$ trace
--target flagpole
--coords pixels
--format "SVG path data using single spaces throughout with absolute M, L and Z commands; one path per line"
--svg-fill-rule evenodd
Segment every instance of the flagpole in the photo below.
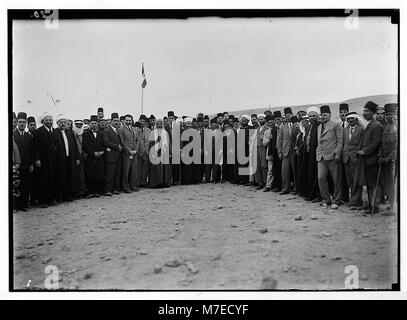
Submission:
M 142 85 L 141 88 L 142 86 L 141 95 L 141 114 L 143 114 L 143 91 L 144 89 Z

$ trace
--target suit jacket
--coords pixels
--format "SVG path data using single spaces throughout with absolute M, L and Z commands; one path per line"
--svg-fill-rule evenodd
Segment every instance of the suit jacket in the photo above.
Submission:
M 87 158 L 85 162 L 85 174 L 87 178 L 92 179 L 103 179 L 104 175 L 104 155 L 98 158 L 95 157 L 95 152 L 105 151 L 102 132 L 98 130 L 96 136 L 96 138 L 91 130 L 90 130 L 83 133 L 83 151 L 87 154 Z
M 351 139 L 349 139 L 349 133 L 351 129 L 349 125 L 343 129 L 343 143 L 342 156 L 342 160 L 344 164 L 348 163 L 350 161 L 354 163 L 357 162 L 357 152 L 359 149 L 359 145 L 362 137 L 363 131 L 363 127 L 358 124 L 356 124 Z
M 33 153 L 33 144 L 32 137 L 29 133 L 25 132 L 24 132 L 22 136 L 19 131 L 15 130 L 13 134 L 15 142 L 17 145 L 19 150 L 20 158 L 21 161 L 20 168 L 28 169 L 30 166 L 34 164 Z
M 291 134 L 293 130 L 296 127 L 292 124 L 291 129 L 290 131 L 289 124 L 290 123 L 284 123 L 280 128 L 278 131 L 277 138 L 277 149 L 279 154 L 281 153 L 284 157 L 288 157 L 291 145 Z
M 103 140 L 105 148 L 106 148 L 105 153 L 105 162 L 115 162 L 119 160 L 120 159 L 121 151 L 120 152 L 119 147 L 121 144 L 120 138 L 118 134 L 119 133 L 114 132 L 114 131 L 111 126 L 108 126 L 103 132 Z
M 130 151 L 139 151 L 139 146 L 140 140 L 135 130 L 132 126 L 130 126 L 130 130 L 126 125 L 121 126 L 117 131 L 120 138 L 123 149 L 123 153 L 130 155 Z
M 330 120 L 325 123 L 325 127 L 324 131 L 321 136 L 322 123 L 318 126 L 317 131 L 318 144 L 316 152 L 316 160 L 321 161 L 322 159 L 327 160 L 334 160 L 335 155 L 341 155 L 342 148 L 343 144 L 343 129 L 340 123 L 334 122 Z
M 383 130 L 382 125 L 373 118 L 363 131 L 363 135 L 360 144 L 359 149 L 364 151 L 364 156 L 366 160 L 366 165 L 368 166 L 373 165 L 377 165 L 378 155 L 381 143 L 382 135 Z

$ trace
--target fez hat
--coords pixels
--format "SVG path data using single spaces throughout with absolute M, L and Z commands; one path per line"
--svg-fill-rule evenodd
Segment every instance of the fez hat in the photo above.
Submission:
M 197 118 L 197 122 L 203 122 L 203 116 L 202 118 L 201 116 Z
M 125 120 L 125 116 L 120 116 L 120 121 L 123 120 Z
M 197 122 L 197 120 L 198 119 L 194 118 L 193 117 L 192 122 Z
M 365 104 L 364 108 L 369 110 L 373 112 L 374 113 L 376 113 L 378 105 L 375 103 L 371 101 L 369 101 Z
M 397 103 L 389 103 L 384 106 L 385 113 L 395 113 L 398 105 Z
M 277 118 L 281 118 L 282 117 L 281 112 L 282 111 L 275 111 L 274 113 L 274 117 Z
M 298 117 L 296 116 L 292 116 L 290 119 L 290 120 L 293 124 L 299 122 Z
M 292 114 L 292 109 L 290 107 L 286 107 L 285 109 L 284 107 L 284 115 L 291 114 L 292 116 L 293 112 Z
M 271 115 L 269 114 L 267 114 L 265 118 L 266 122 L 271 121 L 269 120 L 273 120 Z
M 154 115 L 152 113 L 149 118 L 150 119 L 154 119 L 155 120 L 156 119 Z
M 206 114 L 203 118 L 204 120 L 209 119 L 209 116 L 207 115 Z
M 217 113 L 217 117 L 223 117 L 223 113 Z
M 167 116 L 168 114 L 168 118 L 170 116 L 174 116 L 174 111 L 168 111 Z
M 217 119 L 214 118 L 210 120 L 210 123 L 213 124 L 217 124 Z
M 233 123 L 238 123 L 239 121 L 239 119 L 235 117 L 234 119 L 233 117 Z
M 226 114 L 230 114 L 226 111 L 224 113 L 223 111 L 223 116 Z
M 119 117 L 118 113 L 115 112 L 111 114 L 111 118 L 112 120 L 116 118 L 120 118 Z
M 320 112 L 321 114 L 326 113 L 331 113 L 330 108 L 328 105 L 324 105 L 320 107 Z
M 90 120 L 90 122 L 95 121 L 96 121 L 97 123 L 98 119 L 97 115 L 91 115 Z
M 257 114 L 253 114 L 252 113 L 251 118 L 255 117 L 257 120 Z
M 349 111 L 349 107 L 347 103 L 341 103 L 339 106 L 339 111 L 340 111 L 344 110 Z
M 17 116 L 17 119 L 22 119 L 26 120 L 27 118 L 27 114 L 24 112 L 19 112 Z
M 104 112 L 104 111 L 103 107 L 99 107 L 97 110 L 97 112 Z
M 33 122 L 36 123 L 36 121 L 34 117 L 33 116 L 29 116 L 27 119 L 27 123 L 29 124 Z
M 141 114 L 139 118 L 139 120 L 143 120 L 141 119 L 146 120 L 147 120 L 147 117 L 143 114 Z

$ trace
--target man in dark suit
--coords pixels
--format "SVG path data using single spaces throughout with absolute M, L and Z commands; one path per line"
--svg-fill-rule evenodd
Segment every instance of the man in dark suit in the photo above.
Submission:
M 343 195 L 343 199 L 347 195 L 349 199 L 349 187 L 351 190 L 351 196 L 349 205 L 352 209 L 363 205 L 361 193 L 355 193 L 356 187 L 355 183 L 357 178 L 358 158 L 357 153 L 362 136 L 363 132 L 363 127 L 359 120 L 356 112 L 351 112 L 347 114 L 346 119 L 349 125 L 344 126 L 342 157 L 342 162 L 344 166 L 345 171 L 345 175 L 347 182 L 345 190 L 341 191 L 346 193 Z
M 37 204 L 38 204 L 38 187 L 35 182 L 39 180 L 36 177 L 38 173 L 35 169 L 35 166 L 33 165 L 33 171 L 30 172 L 29 196 L 29 200 L 30 206 Z M 34 165 L 34 144 L 33 142 L 35 133 L 37 128 L 36 125 L 36 121 L 34 117 L 30 115 L 27 119 L 27 123 L 28 133 L 32 138 L 31 149 L 31 155 L 33 159 L 33 163 Z
M 83 149 L 87 157 L 85 163 L 85 177 L 88 190 L 88 194 L 87 198 L 100 197 L 98 193 L 101 193 L 103 188 L 102 183 L 104 179 L 104 155 L 105 151 L 102 132 L 98 130 L 98 119 L 96 115 L 92 115 L 89 122 L 90 130 L 83 133 Z
M 29 133 L 25 131 L 27 119 L 27 114 L 23 112 L 19 112 L 17 116 L 17 129 L 13 133 L 14 139 L 18 147 L 21 161 L 19 169 L 20 185 L 20 196 L 17 202 L 17 209 L 24 211 L 28 210 L 29 193 L 30 179 L 30 175 L 33 170 L 33 156 L 32 143 L 33 145 L 32 137 Z
M 294 153 L 296 152 L 292 150 L 291 139 L 292 132 L 295 126 L 291 121 L 292 113 L 291 108 L 288 107 L 284 109 L 284 116 L 282 125 L 278 131 L 277 136 L 277 146 L 279 158 L 282 162 L 282 169 L 281 173 L 282 181 L 282 190 L 281 195 L 290 193 L 290 175 L 293 171 L 295 165 L 293 156 L 292 155 L 293 151 Z
M 373 208 L 373 213 L 378 213 L 379 209 L 378 205 L 380 198 L 378 194 L 373 204 L 373 198 L 374 190 L 377 180 L 379 166 L 378 163 L 378 156 L 381 143 L 383 129 L 380 123 L 375 120 L 374 116 L 377 110 L 378 105 L 372 101 L 368 101 L 364 108 L 363 115 L 368 123 L 364 129 L 362 138 L 359 146 L 359 150 L 357 153 L 359 157 L 358 174 L 356 194 L 362 194 L 362 190 L 363 186 L 367 186 L 367 190 L 369 194 L 369 199 Z M 368 213 L 369 211 L 364 212 Z
M 122 155 L 122 188 L 125 193 L 129 193 L 132 191 L 138 191 L 137 186 L 137 170 L 136 166 L 140 140 L 135 130 L 132 126 L 133 119 L 131 115 L 127 114 L 124 118 L 124 124 L 117 131 L 120 138 L 121 144 L 123 148 Z
M 105 178 L 104 195 L 108 196 L 112 196 L 114 194 L 120 194 L 119 190 L 120 186 L 121 162 L 121 153 L 123 149 L 117 130 L 118 130 L 120 120 L 119 119 L 118 113 L 112 113 L 111 118 L 111 123 L 103 132 L 103 139 L 106 150 L 105 155 Z
M 342 177 L 341 179 L 342 185 L 342 202 L 348 203 L 349 201 L 349 188 L 352 187 L 348 185 L 347 180 L 345 165 L 343 162 L 340 168 L 341 173 Z M 339 114 L 341 121 L 341 125 L 344 130 L 348 125 L 348 121 L 347 123 L 346 117 L 349 112 L 349 108 L 348 104 L 342 102 L 339 106 Z
M 39 207 L 44 208 L 50 205 L 56 205 L 56 196 L 55 192 L 56 184 L 56 155 L 57 149 L 53 133 L 53 120 L 52 116 L 48 114 L 44 114 L 42 117 L 43 126 L 37 129 L 34 136 L 34 151 L 35 169 L 38 173 L 37 179 L 38 179 L 37 183 L 39 191 L 38 197 L 39 197 Z

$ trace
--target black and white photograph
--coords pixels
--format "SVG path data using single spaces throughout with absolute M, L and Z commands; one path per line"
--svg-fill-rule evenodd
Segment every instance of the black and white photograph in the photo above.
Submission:
M 140 10 L 61 9 L 8 9 L 8 115 L 9 180 L 9 290 L 23 292 L 62 291 L 295 291 L 400 291 L 400 85 L 399 9 L 356 9 Z

